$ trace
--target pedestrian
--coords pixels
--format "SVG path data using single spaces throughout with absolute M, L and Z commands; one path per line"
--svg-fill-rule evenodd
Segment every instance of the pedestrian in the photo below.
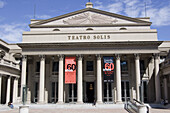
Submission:
M 94 98 L 93 106 L 97 107 L 96 106 L 96 100 Z
M 168 99 L 166 99 L 164 103 L 164 105 L 168 105 Z
M 12 109 L 14 108 L 13 104 L 10 102 L 8 102 L 8 106 Z
M 165 103 L 164 99 L 161 99 L 161 105 L 164 105 Z

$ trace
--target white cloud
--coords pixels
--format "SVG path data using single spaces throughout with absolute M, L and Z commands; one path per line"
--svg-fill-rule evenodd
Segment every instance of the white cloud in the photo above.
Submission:
M 95 8 L 108 11 L 110 12 L 117 13 L 123 15 L 125 15 L 131 17 L 144 17 L 145 15 L 145 1 L 147 5 L 147 16 L 151 18 L 151 23 L 152 21 L 153 25 L 158 26 L 170 25 L 170 1 L 164 0 L 160 1 L 148 0 L 113 0 L 111 4 L 105 5 L 104 6 L 103 2 L 96 1 L 96 5 Z
M 123 9 L 123 4 L 119 2 L 113 4 L 111 4 L 107 6 L 109 12 L 112 12 L 117 13 L 122 11 Z
M 48 15 L 47 15 L 36 15 L 36 18 L 41 19 L 48 19 L 52 17 Z
M 0 25 L 0 38 L 3 39 L 3 40 L 9 42 L 7 43 L 12 43 L 21 42 L 22 40 L 22 32 L 25 31 L 26 31 L 28 25 L 26 24 L 2 24 L 4 25 Z
M 35 18 L 36 19 L 48 19 L 52 17 L 49 15 L 35 15 Z M 33 15 L 27 15 L 25 16 L 31 19 L 33 19 L 34 17 Z
M 1 1 L 0 2 L 0 8 L 3 8 L 5 4 L 5 2 Z

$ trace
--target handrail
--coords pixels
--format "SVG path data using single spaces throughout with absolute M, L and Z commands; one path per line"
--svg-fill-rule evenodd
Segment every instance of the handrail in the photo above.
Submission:
M 141 107 L 146 107 L 147 110 L 145 111 L 145 113 L 149 113 L 149 107 L 143 104 L 143 103 L 135 99 L 132 100 L 127 100 L 126 104 L 125 104 L 125 108 L 128 112 L 133 113 L 133 112 L 136 112 L 136 113 L 141 113 L 141 111 L 138 111 L 141 110 Z M 139 103 L 137 104 L 137 103 Z M 142 106 L 141 106 L 142 105 Z M 143 112 L 142 112 L 143 113 Z
M 135 99 L 132 100 L 140 104 L 145 105 L 143 103 Z
M 140 104 L 145 105 L 143 103 L 135 99 L 132 99 L 135 101 L 139 103 Z M 149 108 L 150 107 L 146 106 L 147 110 L 147 113 L 149 113 Z

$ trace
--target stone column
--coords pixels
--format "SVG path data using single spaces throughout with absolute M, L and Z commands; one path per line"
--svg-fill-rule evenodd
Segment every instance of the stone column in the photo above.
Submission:
M 11 78 L 12 77 L 8 76 L 7 84 L 7 88 L 6 99 L 6 103 L 7 105 L 10 100 L 10 90 Z
M 159 54 L 155 54 L 155 85 L 156 99 L 156 103 L 159 103 L 161 98 L 160 86 L 160 82 L 159 71 Z
M 14 80 L 13 91 L 13 103 L 17 103 L 18 93 L 18 79 L 17 76 Z
M 78 93 L 78 97 L 77 102 L 79 103 L 83 103 L 83 85 L 82 72 L 82 57 L 80 54 L 78 57 L 78 82 L 77 87 L 78 87 L 77 91 Z
M 164 86 L 164 98 L 165 100 L 168 99 L 168 90 L 167 87 L 168 89 L 167 84 L 167 78 L 165 76 L 163 80 Z
M 58 103 L 61 103 L 59 104 L 63 103 L 63 62 L 64 56 L 63 55 L 59 55 L 59 75 L 58 88 Z
M 139 54 L 135 54 L 135 67 L 136 81 L 136 98 L 139 102 L 140 100 L 140 86 L 141 82 L 140 69 L 140 63 L 139 58 L 140 60 Z
M 101 56 L 99 55 L 97 55 L 97 103 L 102 103 L 102 79 L 101 66 Z
M 118 55 L 116 55 L 116 81 L 117 95 L 117 103 L 122 102 L 121 88 L 121 71 L 120 60 L 120 56 Z
M 21 100 L 22 100 L 23 88 L 24 87 L 26 86 L 26 70 L 27 66 L 26 68 L 27 64 L 27 57 L 25 56 L 23 56 L 22 61 L 22 66 L 21 79 L 21 91 L 20 89 L 21 93 L 20 91 Z
M 1 94 L 2 96 L 1 92 L 2 93 L 1 89 L 2 91 L 2 75 L 0 75 L 0 105 L 1 103 Z
M 39 98 L 38 103 L 44 103 L 44 99 L 45 87 L 45 56 L 43 55 L 41 56 L 40 65 L 40 71 L 39 84 L 39 97 L 38 100 Z

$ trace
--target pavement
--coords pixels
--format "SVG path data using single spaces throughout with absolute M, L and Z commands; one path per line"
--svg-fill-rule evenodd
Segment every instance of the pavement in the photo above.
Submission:
M 93 104 L 30 104 L 29 107 L 29 113 L 69 113 L 67 112 L 72 113 L 128 113 L 124 108 L 124 104 L 101 104 L 94 106 L 91 105 Z M 170 113 L 170 105 L 169 105 L 165 107 L 160 105 L 154 104 L 150 106 L 150 113 Z M 22 106 L 19 104 L 14 104 L 14 109 L 10 109 L 8 106 L 4 105 L 0 105 L 0 113 L 19 113 L 19 106 Z

